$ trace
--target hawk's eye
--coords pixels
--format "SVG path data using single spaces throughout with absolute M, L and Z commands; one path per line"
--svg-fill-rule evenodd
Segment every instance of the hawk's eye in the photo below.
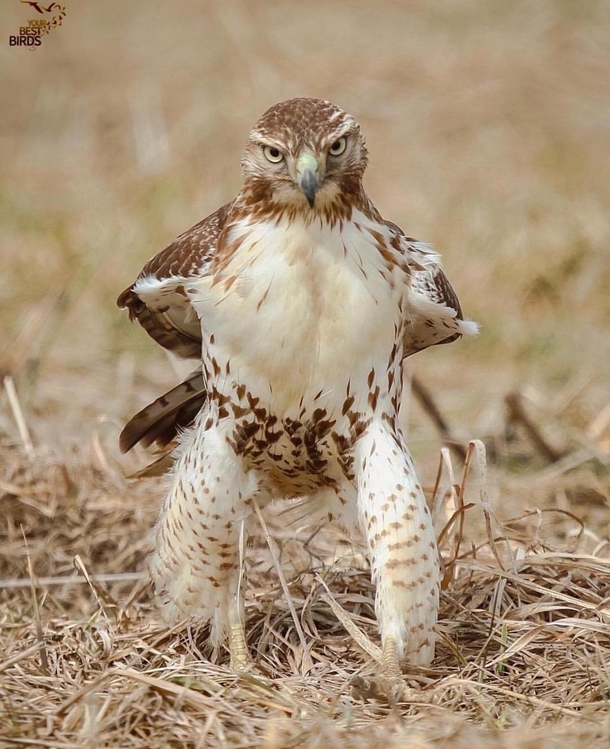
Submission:
M 278 163 L 282 161 L 284 157 L 282 153 L 278 148 L 270 146 L 266 146 L 262 149 L 267 160 L 273 163 Z
M 341 137 L 332 144 L 329 149 L 329 153 L 334 156 L 338 156 L 342 154 L 346 150 L 347 144 L 347 137 Z

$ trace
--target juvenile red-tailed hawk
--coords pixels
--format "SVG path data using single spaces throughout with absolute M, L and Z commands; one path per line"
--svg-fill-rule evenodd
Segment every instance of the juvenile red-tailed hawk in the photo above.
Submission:
M 368 155 L 356 120 L 328 101 L 298 98 L 271 106 L 252 130 L 242 158 L 243 186 L 237 198 L 191 228 L 146 264 L 134 284 L 118 300 L 159 344 L 182 357 L 199 359 L 203 366 L 187 380 L 133 418 L 120 436 L 123 451 L 138 442 L 166 444 L 184 427 L 158 525 L 151 571 L 169 618 L 210 619 L 215 642 L 229 641 L 233 667 L 244 667 L 246 657 L 239 575 L 239 535 L 243 520 L 271 499 L 307 496 L 348 528 L 359 525 L 366 539 L 376 590 L 376 610 L 381 636 L 385 676 L 398 677 L 400 660 L 422 665 L 432 661 L 439 594 L 439 558 L 429 510 L 397 417 L 401 399 L 402 360 L 414 352 L 476 332 L 475 324 L 463 320 L 459 302 L 431 247 L 405 236 L 399 227 L 381 217 L 361 186 Z

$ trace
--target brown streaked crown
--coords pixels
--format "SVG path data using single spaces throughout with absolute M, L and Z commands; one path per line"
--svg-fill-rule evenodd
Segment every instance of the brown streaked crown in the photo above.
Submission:
M 307 145 L 317 152 L 327 145 L 328 141 L 347 133 L 352 134 L 361 141 L 361 153 L 364 171 L 366 164 L 366 151 L 358 123 L 353 117 L 331 102 L 319 99 L 302 97 L 284 101 L 270 107 L 261 117 L 251 132 L 250 140 L 272 141 L 279 140 L 289 152 L 296 156 Z

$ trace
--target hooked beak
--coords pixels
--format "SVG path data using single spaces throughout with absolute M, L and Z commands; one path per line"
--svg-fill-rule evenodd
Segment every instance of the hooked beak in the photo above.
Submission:
M 311 208 L 313 208 L 315 203 L 315 198 L 320 185 L 319 170 L 319 163 L 315 157 L 309 153 L 303 153 L 296 162 L 297 184 L 305 196 Z

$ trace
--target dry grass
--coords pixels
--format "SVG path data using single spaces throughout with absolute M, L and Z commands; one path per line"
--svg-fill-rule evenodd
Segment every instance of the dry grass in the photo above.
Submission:
M 607 710 L 610 688 L 607 654 L 610 644 L 610 565 L 604 555 L 608 547 L 566 514 L 565 541 L 557 549 L 540 539 L 541 515 L 534 534 L 523 519 L 499 523 L 488 504 L 483 482 L 465 506 L 459 486 L 436 504 L 446 566 L 438 655 L 434 668 L 408 676 L 427 702 L 392 706 L 362 702 L 351 692 L 351 678 L 372 673 L 377 640 L 370 583 L 360 547 L 333 530 L 288 532 L 278 509 L 268 518 L 307 645 L 304 651 L 262 535 L 255 536 L 250 550 L 247 614 L 250 649 L 254 650 L 261 674 L 237 677 L 227 668 L 225 654 L 212 654 L 203 631 L 160 629 L 140 572 L 147 545 L 141 534 L 154 520 L 155 502 L 146 500 L 146 483 L 127 487 L 115 463 L 100 453 L 107 470 L 94 467 L 90 456 L 77 455 L 68 463 L 40 454 L 24 460 L 10 444 L 3 451 L 9 469 L 1 487 L 12 509 L 3 555 L 0 618 L 3 731 L 9 745 L 146 747 L 155 746 L 341 746 L 347 741 L 357 746 L 405 746 L 406 736 L 416 746 L 487 744 L 527 747 L 572 736 L 593 746 L 610 738 Z M 488 540 L 475 545 L 466 542 L 458 521 L 463 513 L 466 524 L 488 526 Z
M 66 19 L 35 52 L 2 46 L 0 105 L 2 275 L 0 281 L 0 371 L 5 380 L 0 403 L 0 747 L 202 747 L 206 746 L 451 747 L 524 749 L 608 745 L 610 680 L 610 479 L 610 295 L 610 197 L 608 52 L 610 19 L 605 3 L 479 0 L 323 4 L 135 2 L 68 3 Z M 291 95 L 330 97 L 357 115 L 367 135 L 372 158 L 366 186 L 381 210 L 412 234 L 436 243 L 468 313 L 483 324 L 480 338 L 424 354 L 413 363 L 460 439 L 484 439 L 488 459 L 476 458 L 467 479 L 446 452 L 437 490 L 438 438 L 419 405 L 405 411 L 412 443 L 435 513 L 446 568 L 437 659 L 432 669 L 407 676 L 428 702 L 391 706 L 359 702 L 351 693 L 350 678 L 372 672 L 377 643 L 370 584 L 360 543 L 330 528 L 289 527 L 279 507 L 266 514 L 306 643 L 305 652 L 262 533 L 255 534 L 248 555 L 248 639 L 262 673 L 237 679 L 208 647 L 205 631 L 160 629 L 142 574 L 161 484 L 126 480 L 142 456 L 119 458 L 115 440 L 122 419 L 175 378 L 171 365 L 114 308 L 114 299 L 148 256 L 234 193 L 238 185 L 238 156 L 249 127 L 267 105 Z M 3 39 L 28 17 L 21 4 L 7 0 Z

